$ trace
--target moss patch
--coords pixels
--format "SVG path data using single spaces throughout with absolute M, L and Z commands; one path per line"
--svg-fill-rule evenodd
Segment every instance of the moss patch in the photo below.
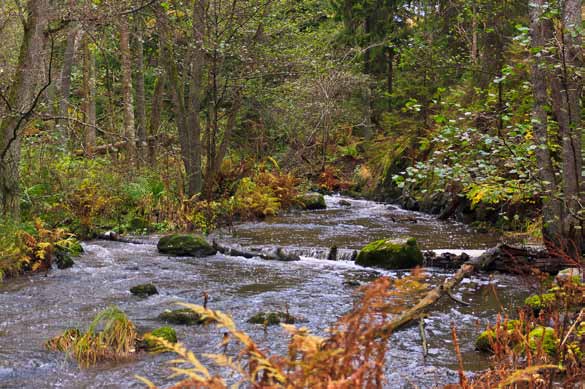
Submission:
M 557 349 L 558 339 L 555 333 L 553 328 L 549 327 L 545 327 L 539 326 L 531 331 L 529 334 L 529 347 L 535 352 L 541 343 L 543 348 L 546 353 L 550 355 L 554 355 Z
M 387 239 L 378 240 L 368 244 L 361 249 L 356 259 L 356 264 L 368 267 L 378 267 L 388 269 L 407 269 L 422 265 L 423 261 L 423 255 L 414 238 L 410 238 L 405 241 L 395 241 Z
M 533 310 L 533 311 L 537 316 L 541 309 L 545 309 L 551 307 L 555 303 L 556 299 L 556 295 L 553 293 L 547 293 L 540 295 L 531 295 L 525 299 L 524 304 Z
M 156 329 L 144 335 L 144 343 L 145 347 L 148 351 L 155 352 L 166 351 L 165 347 L 160 344 L 157 338 L 161 338 L 168 342 L 173 344 L 177 342 L 177 338 L 176 331 L 172 327 L 164 326 Z

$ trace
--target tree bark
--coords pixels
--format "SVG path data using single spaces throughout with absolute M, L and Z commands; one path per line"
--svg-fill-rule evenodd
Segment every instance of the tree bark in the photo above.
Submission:
M 149 137 L 156 137 L 159 131 L 161 123 L 161 116 L 165 86 L 165 75 L 161 71 L 156 81 L 152 99 L 149 126 Z M 154 141 L 148 141 L 149 155 L 149 162 L 151 166 L 155 166 L 157 155 L 157 143 Z
M 20 205 L 19 173 L 21 131 L 37 102 L 39 93 L 37 89 L 45 57 L 44 52 L 48 38 L 47 33 L 49 4 L 47 0 L 29 0 L 27 4 L 27 18 L 24 27 L 24 33 L 21 45 L 17 69 L 12 83 L 8 91 L 7 101 L 9 102 L 8 113 L 0 121 L 0 216 L 19 219 Z
M 583 240 L 582 235 L 583 233 L 579 214 L 582 197 L 582 182 L 581 175 L 582 169 L 581 136 L 582 128 L 580 114 L 579 98 L 581 91 L 581 85 L 575 70 L 581 62 L 579 57 L 580 43 L 576 29 L 581 23 L 581 0 L 566 0 L 562 11 L 562 17 L 561 30 L 556 38 L 558 56 L 555 68 L 557 73 L 550 78 L 551 83 L 552 106 L 559 128 L 559 132 L 562 139 L 562 147 L 561 154 L 563 174 L 562 187 L 562 198 L 565 210 L 562 220 L 563 239 L 559 248 L 575 258 L 580 256 Z
M 543 200 L 543 240 L 549 248 L 559 247 L 560 239 L 563 234 L 561 222 L 563 215 L 562 205 L 558 198 L 558 185 L 553 166 L 553 162 L 549 147 L 548 124 L 548 115 L 545 108 L 548 104 L 546 63 L 543 58 L 546 44 L 551 35 L 550 23 L 544 17 L 547 0 L 536 0 L 530 7 L 531 30 L 532 62 L 531 76 L 533 88 L 534 104 L 532 116 L 533 128 L 537 147 L 536 152 L 539 168 L 538 174 L 543 190 L 542 196 Z
M 136 89 L 135 94 L 136 98 L 135 102 L 136 128 L 136 132 L 138 143 L 138 147 L 137 151 L 138 155 L 137 161 L 142 163 L 146 158 L 146 150 L 147 142 L 146 121 L 145 92 L 144 65 L 144 53 L 143 30 L 142 20 L 137 20 L 136 24 L 134 44 L 135 50 L 135 83 Z
M 128 152 L 128 159 L 131 165 L 135 162 L 136 154 L 136 139 L 133 94 L 132 91 L 132 64 L 129 37 L 129 30 L 128 21 L 124 16 L 120 21 L 120 45 L 122 68 L 122 84 L 123 96 L 124 118 L 124 135 L 129 143 Z
M 69 30 L 67 36 L 66 45 L 63 58 L 63 63 L 60 75 L 59 96 L 59 115 L 62 117 L 68 117 L 69 100 L 71 89 L 71 78 L 73 65 L 74 63 L 76 47 L 80 33 L 80 30 L 76 25 Z
M 87 155 L 92 155 L 96 140 L 96 108 L 95 73 L 95 57 L 90 46 L 89 37 L 87 33 L 83 39 L 83 86 L 82 90 L 83 98 L 83 109 L 84 121 L 86 124 L 84 127 L 84 147 Z

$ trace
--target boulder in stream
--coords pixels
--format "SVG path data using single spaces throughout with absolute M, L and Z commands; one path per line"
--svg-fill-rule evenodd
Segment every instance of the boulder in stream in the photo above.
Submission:
M 286 312 L 278 311 L 274 312 L 261 312 L 251 317 L 247 322 L 253 324 L 272 325 L 277 325 L 281 323 L 290 324 L 294 324 L 299 321 L 298 319 Z
M 372 242 L 362 248 L 356 258 L 356 264 L 367 267 L 376 267 L 393 270 L 400 269 L 407 269 L 422 265 L 423 261 L 423 256 L 415 238 L 410 238 L 404 241 L 400 241 L 385 239 Z
M 327 208 L 325 200 L 323 195 L 319 193 L 306 193 L 306 194 L 299 196 L 298 200 L 301 202 L 305 209 L 310 210 L 321 210 Z
M 197 313 L 187 308 L 183 308 L 185 309 L 180 309 L 171 311 L 169 310 L 165 311 L 158 316 L 159 320 L 167 323 L 179 325 L 201 325 L 206 323 L 207 321 L 204 319 Z
M 214 255 L 217 251 L 203 236 L 194 234 L 172 234 L 161 238 L 158 243 L 157 247 L 160 253 L 181 256 L 189 256 L 200 257 Z
M 173 344 L 177 343 L 177 337 L 175 329 L 171 327 L 165 326 L 166 327 L 161 327 L 154 330 L 145 334 L 144 335 L 144 347 L 147 351 L 156 352 L 165 351 L 165 347 L 160 344 L 157 340 L 157 338 L 161 338 L 168 342 Z
M 130 287 L 130 292 L 134 295 L 141 297 L 148 297 L 155 294 L 158 294 L 158 291 L 154 284 L 148 283 L 147 284 L 143 284 L 137 285 L 131 288 Z

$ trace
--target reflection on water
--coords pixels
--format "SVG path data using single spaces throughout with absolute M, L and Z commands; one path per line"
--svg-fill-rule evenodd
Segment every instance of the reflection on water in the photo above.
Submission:
M 0 388 L 140 388 L 133 375 L 145 376 L 162 385 L 171 383 L 165 362 L 173 355 L 140 355 L 134 360 L 119 364 L 110 364 L 82 370 L 63 355 L 43 350 L 43 342 L 70 326 L 86 328 L 96 312 L 112 304 L 119 305 L 142 330 L 151 329 L 159 325 L 154 318 L 177 301 L 201 303 L 203 290 L 210 294 L 210 307 L 231 313 L 239 327 L 251 334 L 262 346 L 275 352 L 286 353 L 287 338 L 279 327 L 271 327 L 266 331 L 245 321 L 260 310 L 281 310 L 288 308 L 292 314 L 308 319 L 303 325 L 320 335 L 325 335 L 327 327 L 352 306 L 353 281 L 366 282 L 379 272 L 357 266 L 347 261 L 332 262 L 319 259 L 333 245 L 347 249 L 358 248 L 366 242 L 383 237 L 415 236 L 424 248 L 485 248 L 497 242 L 497 236 L 475 234 L 459 224 L 437 222 L 430 217 L 367 201 L 353 200 L 350 208 L 335 207 L 339 198 L 328 196 L 329 210 L 286 215 L 259 223 L 247 223 L 236 227 L 230 232 L 218 232 L 213 238 L 244 245 L 302 247 L 303 259 L 298 262 L 280 262 L 219 256 L 202 259 L 158 256 L 153 237 L 150 244 L 139 245 L 114 242 L 91 242 L 85 245 L 86 252 L 73 268 L 11 280 L 0 286 Z M 473 339 L 489 320 L 493 321 L 502 304 L 511 307 L 525 295 L 529 287 L 515 278 L 504 276 L 476 276 L 463 282 L 456 292 L 463 300 L 471 302 L 470 306 L 460 306 L 445 298 L 434 307 L 426 321 L 430 355 L 423 359 L 418 327 L 407 328 L 395 334 L 391 341 L 387 367 L 387 388 L 402 387 L 411 383 L 427 388 L 457 380 L 456 362 L 452 349 L 450 325 L 456 322 L 466 369 L 471 370 L 485 368 L 487 360 L 473 350 Z M 198 354 L 220 352 L 221 332 L 212 327 L 176 327 L 179 339 Z M 145 282 L 153 282 L 161 293 L 146 299 L 134 297 L 128 291 L 130 287 Z M 436 284 L 450 274 L 443 272 L 434 272 L 428 275 L 428 282 Z M 396 216 L 416 216 L 416 222 L 401 220 Z M 397 273 L 382 271 L 379 273 L 396 277 Z

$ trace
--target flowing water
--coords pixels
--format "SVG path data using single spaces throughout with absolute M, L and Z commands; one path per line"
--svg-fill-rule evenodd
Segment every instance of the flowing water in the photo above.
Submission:
M 304 325 L 320 336 L 339 317 L 351 308 L 354 290 L 345 281 L 365 281 L 380 273 L 395 277 L 402 273 L 365 269 L 345 260 L 353 250 L 377 238 L 414 236 L 423 249 L 456 251 L 461 250 L 474 254 L 497 243 L 499 237 L 488 234 L 478 234 L 459 224 L 439 221 L 430 216 L 402 210 L 396 207 L 362 200 L 344 199 L 351 203 L 350 207 L 339 206 L 340 197 L 327 196 L 328 210 L 295 213 L 272 218 L 263 222 L 245 223 L 213 235 L 214 239 L 247 247 L 271 248 L 277 246 L 301 254 L 299 262 L 279 262 L 218 255 L 202 259 L 169 257 L 156 253 L 156 237 L 144 237 L 144 244 L 97 241 L 84 243 L 85 252 L 73 268 L 12 279 L 0 285 L 0 388 L 141 388 L 134 375 L 145 376 L 161 386 L 170 384 L 168 365 L 164 364 L 174 356 L 142 354 L 130 361 L 82 369 L 62 354 L 46 351 L 43 342 L 70 327 L 86 328 L 97 312 L 112 304 L 118 305 L 144 331 L 161 325 L 155 319 L 164 309 L 173 309 L 176 301 L 201 303 L 203 290 L 210 295 L 210 307 L 230 313 L 240 328 L 246 331 L 262 346 L 278 352 L 286 352 L 287 337 L 279 326 L 269 327 L 266 333 L 261 327 L 246 323 L 247 318 L 260 311 L 289 309 L 292 314 L 306 319 Z M 487 359 L 473 350 L 473 340 L 489 320 L 493 322 L 502 305 L 513 308 L 523 299 L 530 287 L 517 278 L 501 275 L 479 275 L 463 281 L 457 289 L 457 295 L 472 305 L 463 306 L 444 298 L 435 305 L 425 320 L 429 346 L 428 355 L 423 357 L 418 326 L 408 327 L 394 334 L 390 342 L 386 376 L 388 388 L 417 386 L 433 387 L 457 381 L 456 364 L 449 327 L 456 322 L 466 371 L 472 372 L 487 367 Z M 180 341 L 198 354 L 220 352 L 221 332 L 211 326 L 175 326 Z M 132 296 L 129 291 L 130 286 L 153 281 L 161 294 L 145 299 Z M 430 269 L 428 276 L 429 283 L 438 283 L 451 273 Z M 339 246 L 342 261 L 326 261 L 328 247 Z

